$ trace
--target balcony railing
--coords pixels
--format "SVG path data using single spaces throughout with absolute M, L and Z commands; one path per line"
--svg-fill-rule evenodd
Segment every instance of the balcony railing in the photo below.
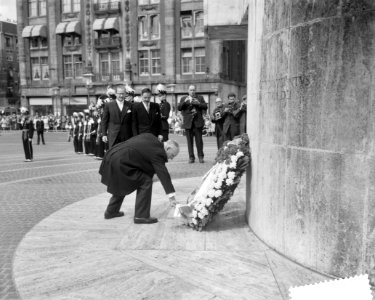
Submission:
M 115 12 L 119 12 L 121 11 L 121 7 L 120 2 L 114 1 L 108 1 L 110 2 L 100 3 L 94 4 L 94 9 L 95 13 L 102 13 Z
M 112 82 L 119 81 L 123 81 L 124 79 L 124 74 L 122 73 L 107 73 L 103 74 L 97 74 L 94 79 L 95 82 L 107 82 L 114 81 Z
M 95 47 L 98 48 L 121 48 L 121 38 L 119 37 L 107 37 L 105 38 L 101 38 L 95 39 Z

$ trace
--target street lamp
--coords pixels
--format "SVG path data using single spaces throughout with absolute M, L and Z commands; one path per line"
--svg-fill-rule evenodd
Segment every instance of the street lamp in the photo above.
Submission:
M 61 115 L 62 105 L 60 97 L 59 99 L 60 92 L 60 88 L 58 85 L 57 87 L 53 87 L 52 89 L 55 100 L 55 106 L 54 104 L 55 110 L 53 111 Z
M 88 97 L 88 104 L 90 101 L 90 93 L 89 91 L 92 86 L 92 79 L 94 75 L 92 72 L 88 72 L 82 75 L 86 80 L 86 84 Z

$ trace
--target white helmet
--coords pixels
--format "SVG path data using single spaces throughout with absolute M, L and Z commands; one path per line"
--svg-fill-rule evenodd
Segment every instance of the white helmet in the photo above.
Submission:
M 166 86 L 165 86 L 162 84 L 158 84 L 156 88 L 157 94 L 165 94 L 167 93 L 167 89 Z
M 135 94 L 135 90 L 130 87 L 131 86 L 126 85 L 125 88 L 125 93 L 128 95 L 134 96 Z

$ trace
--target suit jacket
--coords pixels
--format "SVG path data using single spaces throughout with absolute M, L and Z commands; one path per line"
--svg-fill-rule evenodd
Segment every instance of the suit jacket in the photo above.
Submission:
M 225 135 L 231 127 L 232 132 L 236 132 L 236 134 L 239 134 L 239 122 L 238 115 L 239 117 L 240 106 L 238 102 L 233 102 L 233 104 L 226 104 L 223 109 L 228 108 L 229 108 L 229 112 L 223 112 L 223 116 L 224 120 L 223 129 Z
M 148 113 L 142 102 L 133 103 L 133 108 L 132 125 L 133 135 L 138 135 L 142 133 L 151 133 L 156 136 L 161 135 L 161 117 L 160 108 L 157 103 L 150 102 L 149 111 Z
M 247 115 L 247 105 L 242 103 L 241 108 L 238 114 L 239 122 L 239 126 L 240 134 L 246 133 L 246 129 Z
M 131 124 L 132 120 L 132 106 L 129 102 L 125 101 L 121 112 L 119 108 L 116 100 L 111 102 L 106 103 L 104 107 L 102 120 L 101 124 L 102 128 L 102 134 L 103 136 L 107 135 L 108 139 L 109 148 L 111 148 L 116 140 L 119 135 L 124 141 L 132 137 L 132 128 Z
M 223 125 L 224 121 L 223 114 L 224 108 L 223 106 L 221 107 L 216 107 L 213 112 L 211 116 L 211 122 L 215 124 L 215 133 L 217 136 L 222 135 L 223 129 Z
M 203 110 L 207 110 L 207 105 L 202 96 L 196 94 L 195 98 L 197 99 L 199 103 L 193 105 L 191 101 L 184 101 L 190 96 L 186 96 L 182 97 L 178 105 L 178 110 L 181 111 L 181 114 L 183 118 L 182 128 L 187 129 L 191 129 L 193 124 L 197 128 L 203 128 L 204 124 L 203 114 Z
M 160 103 L 161 121 L 162 130 L 168 130 L 169 132 L 169 125 L 168 120 L 171 109 L 171 107 L 168 101 L 164 101 Z
M 37 132 L 44 132 L 44 121 L 42 120 L 37 120 L 35 125 Z
M 112 194 L 117 195 L 128 195 L 137 189 L 142 183 L 141 177 L 139 172 L 145 173 L 151 177 L 156 173 L 166 193 L 167 194 L 175 192 L 169 172 L 165 165 L 168 160 L 163 144 L 151 133 L 143 133 L 132 138 L 124 142 L 117 144 L 107 151 L 101 164 L 99 171 L 102 177 L 101 182 L 107 186 L 107 191 Z

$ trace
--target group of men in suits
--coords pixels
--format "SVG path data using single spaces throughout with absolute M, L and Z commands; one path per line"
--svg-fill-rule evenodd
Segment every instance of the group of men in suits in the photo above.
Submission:
M 165 127 L 170 111 L 170 105 L 166 100 L 166 87 L 160 84 L 156 88 L 161 101 L 160 105 L 151 101 L 151 90 L 145 87 L 141 92 L 141 102 L 131 102 L 126 100 L 126 90 L 122 87 L 118 87 L 116 97 L 111 101 L 107 101 L 104 105 L 101 129 L 103 142 L 108 143 L 108 149 L 100 166 L 101 182 L 107 186 L 107 191 L 112 194 L 104 214 L 104 219 L 110 219 L 125 216 L 120 209 L 125 196 L 137 190 L 134 217 L 134 224 L 152 224 L 158 222 L 157 218 L 150 217 L 150 213 L 153 183 L 152 178 L 156 173 L 168 197 L 172 207 L 176 204 L 175 191 L 168 170 L 165 165 L 168 159 L 173 159 L 179 152 L 178 144 L 168 139 L 169 127 L 167 132 Z
M 224 105 L 222 99 L 218 98 L 216 100 L 216 106 L 211 116 L 211 120 L 215 125 L 215 133 L 217 141 L 217 146 L 219 150 L 224 142 L 229 140 L 233 140 L 235 136 L 246 132 L 246 112 L 247 108 L 246 103 L 246 95 L 242 97 L 242 101 L 240 102 L 236 100 L 236 95 L 233 93 L 228 93 L 228 101 Z

